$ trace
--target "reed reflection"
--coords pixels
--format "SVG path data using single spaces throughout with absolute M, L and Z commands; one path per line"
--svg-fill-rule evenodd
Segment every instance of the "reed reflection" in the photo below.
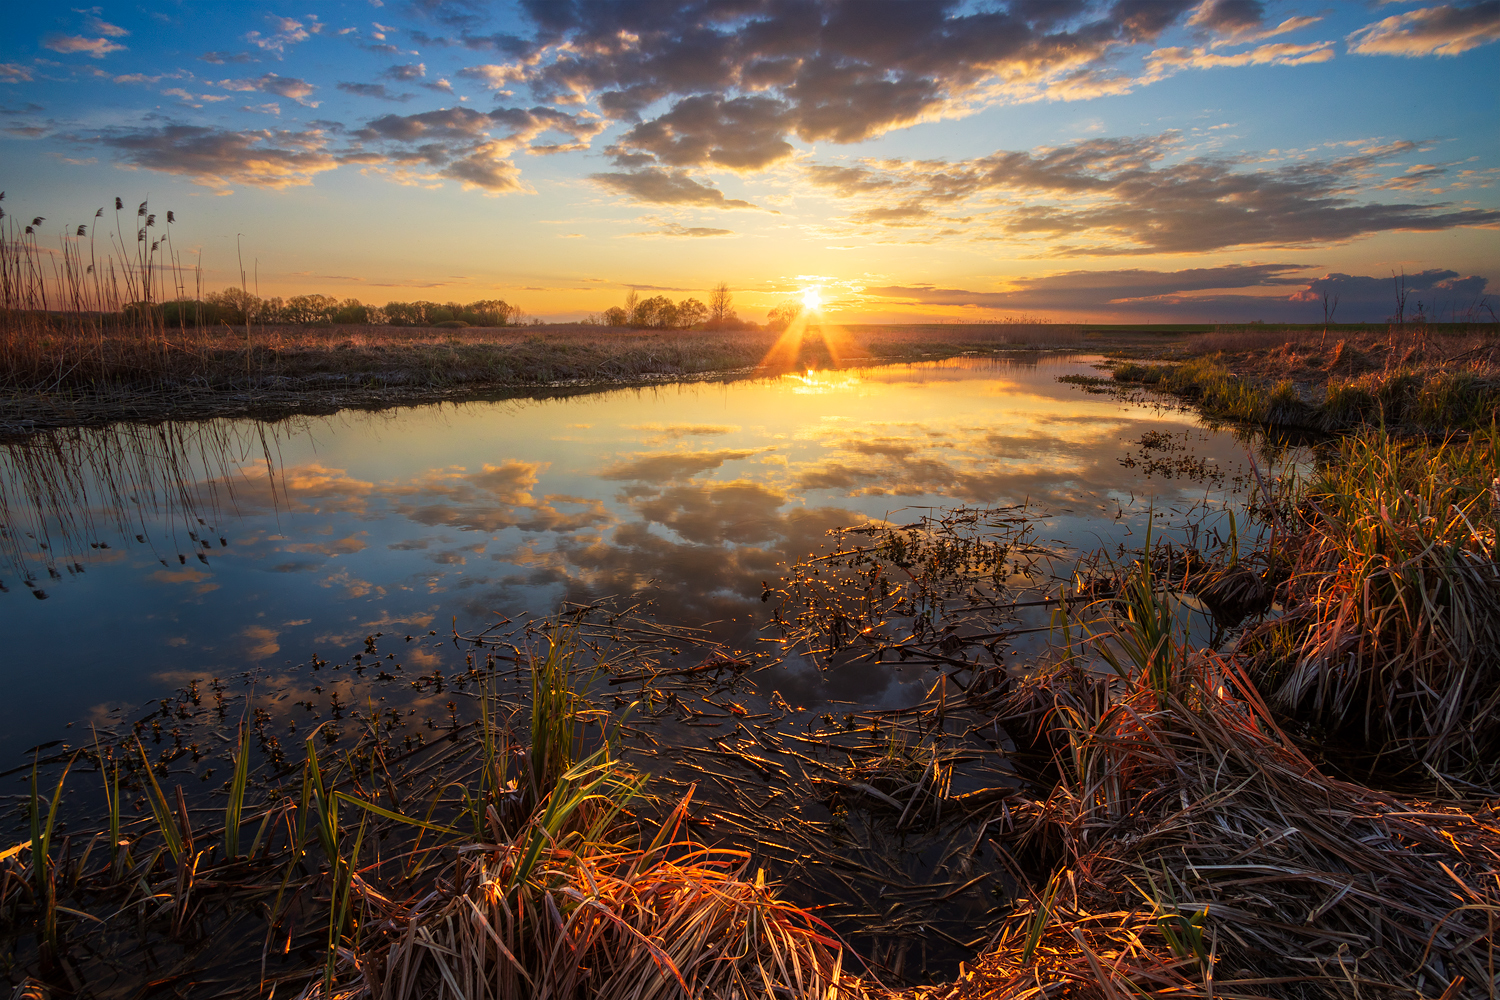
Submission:
M 0 447 L 0 563 L 39 599 L 48 597 L 41 581 L 84 572 L 118 545 L 146 545 L 164 565 L 186 565 L 190 554 L 205 565 L 211 552 L 229 545 L 219 526 L 234 504 L 236 479 L 247 463 L 262 462 L 273 500 L 280 492 L 277 432 L 269 425 L 227 420 L 186 423 L 125 424 L 52 430 Z

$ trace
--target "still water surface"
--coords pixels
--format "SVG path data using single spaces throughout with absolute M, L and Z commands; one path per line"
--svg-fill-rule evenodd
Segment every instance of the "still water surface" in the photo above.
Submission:
M 440 635 L 402 650 L 407 674 L 461 666 L 463 655 L 441 637 L 507 616 L 551 613 L 563 602 L 645 594 L 667 620 L 711 627 L 724 642 L 750 642 L 764 621 L 761 583 L 824 543 L 826 530 L 872 518 L 916 520 L 911 508 L 1032 503 L 1043 515 L 1037 537 L 1080 549 L 1138 544 L 1149 507 L 1161 514 L 1231 490 L 1246 464 L 1244 445 L 1186 412 L 1087 393 L 1057 376 L 1095 373 L 1087 357 L 972 359 L 797 374 L 766 379 L 607 390 L 570 398 L 429 405 L 264 424 L 243 420 L 70 432 L 0 449 L 0 516 L 5 526 L 0 612 L 6 625 L 5 697 L 0 698 L 0 759 L 16 760 L 30 747 L 55 738 L 82 743 L 68 725 L 114 725 L 193 678 L 232 677 L 253 670 L 264 690 L 275 690 L 314 655 L 341 661 L 359 650 L 367 633 Z M 889 670 L 869 670 L 834 691 L 792 670 L 780 682 L 796 704 L 835 696 L 878 707 L 911 698 L 910 684 Z

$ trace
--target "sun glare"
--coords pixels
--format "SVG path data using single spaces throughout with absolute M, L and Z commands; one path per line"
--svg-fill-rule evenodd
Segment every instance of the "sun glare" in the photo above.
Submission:
M 805 309 L 810 312 L 819 311 L 822 305 L 822 301 L 819 289 L 815 288 L 808 288 L 803 291 L 802 296 L 802 301 Z

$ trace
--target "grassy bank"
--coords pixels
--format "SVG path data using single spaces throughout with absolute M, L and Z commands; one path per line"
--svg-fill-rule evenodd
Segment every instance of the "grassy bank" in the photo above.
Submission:
M 1374 423 L 1429 432 L 1487 427 L 1500 405 L 1500 336 L 1492 326 L 1454 327 L 1439 330 L 1413 326 L 1344 331 L 1336 340 L 1316 330 L 1238 330 L 1201 334 L 1148 362 L 1126 361 L 1115 364 L 1111 377 L 1120 384 L 1145 386 L 1190 400 L 1212 416 L 1269 425 L 1335 432 Z
M 770 331 L 648 330 L 580 325 L 445 329 L 383 326 L 178 328 L 88 315 L 55 316 L 0 312 L 0 426 L 11 432 L 128 419 L 321 412 L 341 407 L 395 405 L 490 391 L 531 391 L 582 384 L 598 385 L 786 370 L 791 367 L 929 359 L 994 349 L 1053 348 L 1080 340 L 1074 328 L 1047 324 L 871 328 L 849 331 L 815 326 L 790 341 Z

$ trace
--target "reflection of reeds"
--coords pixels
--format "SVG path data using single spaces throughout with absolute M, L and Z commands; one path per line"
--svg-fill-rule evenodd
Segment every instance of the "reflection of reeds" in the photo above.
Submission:
M 103 534 L 110 533 L 118 544 L 153 542 L 160 523 L 169 534 L 159 542 L 176 547 L 178 533 L 190 536 L 187 547 L 196 551 L 226 502 L 232 504 L 234 481 L 243 463 L 256 458 L 264 460 L 273 485 L 277 476 L 273 432 L 262 426 L 251 428 L 224 419 L 194 423 L 130 424 L 54 430 L 0 446 L 0 549 L 9 568 L 30 583 L 43 568 L 56 578 L 59 566 L 71 567 L 89 547 L 110 547 Z

